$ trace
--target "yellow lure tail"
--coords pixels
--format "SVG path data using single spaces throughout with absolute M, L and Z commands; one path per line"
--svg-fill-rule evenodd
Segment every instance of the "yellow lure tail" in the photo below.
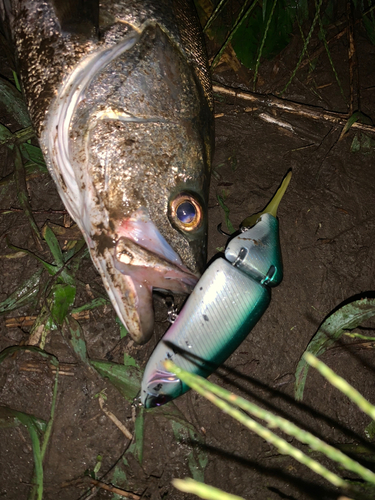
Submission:
M 267 213 L 271 215 L 276 218 L 277 214 L 277 210 L 281 200 L 282 199 L 289 184 L 290 180 L 292 176 L 292 171 L 290 170 L 284 178 L 280 186 L 271 200 L 265 208 L 265 209 L 244 219 L 240 225 L 240 227 L 251 227 L 256 224 L 257 221 L 262 214 Z

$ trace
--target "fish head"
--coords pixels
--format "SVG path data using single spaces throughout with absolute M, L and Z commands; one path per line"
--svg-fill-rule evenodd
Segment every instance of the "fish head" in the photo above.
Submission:
M 66 80 L 49 113 L 49 122 L 42 142 L 50 160 L 50 169 L 66 206 L 84 234 L 93 261 L 102 277 L 104 285 L 118 315 L 136 342 L 144 343 L 152 336 L 154 321 L 152 289 L 168 290 L 173 293 L 191 293 L 206 262 L 207 210 L 212 138 L 212 110 L 198 75 L 179 45 L 156 25 L 149 25 L 139 33 L 132 31 L 115 44 L 106 45 L 84 57 Z

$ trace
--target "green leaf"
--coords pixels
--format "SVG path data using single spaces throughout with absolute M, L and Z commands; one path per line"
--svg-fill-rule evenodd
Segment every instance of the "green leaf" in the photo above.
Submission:
M 40 148 L 27 143 L 24 143 L 20 145 L 20 149 L 22 154 L 25 159 L 30 161 L 34 164 L 36 164 L 40 167 L 42 171 L 48 172 L 44 159 L 42 152 Z
M 51 276 L 54 276 L 60 269 L 59 267 L 54 265 L 50 264 L 42 259 L 32 252 L 26 249 L 23 249 L 10 244 L 8 244 L 9 248 L 10 248 L 16 251 L 21 251 L 29 255 L 39 261 Z
M 109 303 L 109 299 L 103 297 L 99 297 L 94 299 L 90 302 L 79 307 L 75 308 L 72 310 L 72 314 L 76 314 L 87 310 L 91 310 L 98 307 L 105 305 Z
M 0 314 L 8 313 L 29 303 L 33 301 L 36 297 L 39 291 L 40 281 L 43 270 L 41 269 L 33 274 L 30 278 L 25 281 L 15 290 L 11 294 L 7 299 L 0 303 Z
M 362 19 L 363 22 L 366 30 L 366 32 L 372 44 L 375 45 L 375 24 L 373 19 L 369 19 L 367 16 L 363 16 Z
M 50 250 L 52 254 L 56 264 L 60 267 L 62 267 L 64 263 L 63 254 L 58 241 L 56 237 L 51 228 L 47 225 L 46 225 L 44 229 L 44 235 L 43 233 L 44 238 L 47 243 Z
M 31 415 L 8 408 L 0 407 L 0 426 L 19 425 L 19 422 L 27 427 L 31 438 L 34 458 L 34 471 L 32 481 L 33 485 L 28 498 L 31 500 L 35 499 L 42 500 L 43 496 L 43 469 L 42 464 L 50 435 L 53 422 L 57 395 L 58 370 L 59 362 L 54 356 L 34 346 L 12 346 L 0 352 L 0 364 L 8 357 L 19 351 L 24 351 L 36 353 L 43 357 L 48 359 L 50 363 L 56 367 L 56 374 L 51 407 L 51 415 L 48 423 Z M 38 436 L 44 433 L 42 447 Z
M 9 408 L 4 406 L 0 406 L 0 428 L 8 428 L 17 427 L 21 425 L 27 425 L 27 423 L 34 426 L 39 433 L 46 431 L 47 423 L 43 420 L 32 415 L 26 414 Z
M 70 316 L 68 316 L 65 321 L 65 324 L 68 329 L 70 336 L 69 341 L 73 349 L 80 359 L 86 364 L 90 365 L 90 361 L 88 357 L 86 345 L 81 326 L 79 324 L 75 319 Z
M 0 99 L 2 104 L 6 109 L 7 114 L 11 116 L 23 127 L 28 127 L 31 125 L 27 107 L 22 95 L 16 87 L 6 80 L 0 77 Z
M 42 500 L 43 494 L 43 471 L 41 449 L 39 437 L 39 425 L 37 425 L 35 417 L 6 407 L 0 407 L 0 420 L 7 418 L 13 420 L 14 423 L 19 422 L 27 427 L 31 439 L 33 452 L 35 473 L 33 490 L 35 493 L 37 500 Z
M 14 143 L 13 147 L 14 157 L 14 164 L 15 168 L 14 173 L 14 177 L 16 185 L 17 193 L 17 197 L 20 204 L 25 214 L 29 221 L 30 226 L 33 232 L 34 238 L 39 247 L 41 248 L 40 239 L 41 241 L 41 236 L 40 232 L 33 215 L 29 202 L 25 175 L 25 171 L 23 167 L 23 163 L 21 153 L 18 145 Z
M 26 346 L 11 346 L 7 348 L 0 352 L 0 364 L 9 356 L 14 354 L 16 352 L 20 351 L 24 351 L 36 353 L 47 359 L 56 367 L 58 367 L 59 363 L 57 359 L 54 355 L 48 353 L 37 347 L 28 345 Z
M 351 330 L 359 326 L 361 323 L 375 315 L 375 299 L 369 299 L 365 299 L 357 300 L 345 305 L 330 315 L 322 324 L 307 347 L 305 351 L 310 353 L 318 357 L 322 354 L 339 339 L 344 334 L 346 330 Z M 301 357 L 296 370 L 295 396 L 296 400 L 302 400 L 309 366 L 307 362 Z
M 340 136 L 339 141 L 343 137 L 348 130 L 352 127 L 352 125 L 358 121 L 365 124 L 372 125 L 372 121 L 368 116 L 363 113 L 359 111 L 355 111 L 350 117 L 345 124 L 341 133 Z
M 120 331 L 120 337 L 121 339 L 125 337 L 128 333 L 127 329 L 125 327 L 121 321 L 117 316 L 115 322 L 119 325 Z M 125 362 L 124 364 L 126 364 Z
M 144 431 L 144 407 L 140 407 L 135 421 L 134 430 L 134 438 L 129 447 L 126 453 L 132 453 L 139 463 L 142 464 L 143 458 L 143 453 Z
M 226 204 L 225 204 L 223 196 L 217 195 L 217 198 L 220 205 L 224 212 L 225 220 L 228 230 L 229 228 L 230 233 L 234 233 L 236 231 L 235 230 L 229 218 L 229 215 L 230 211 Z
M 366 435 L 368 439 L 374 439 L 375 437 L 375 421 L 371 421 L 371 422 L 365 429 L 365 435 Z
M 74 302 L 76 293 L 76 287 L 71 285 L 63 284 L 58 284 L 53 287 L 52 295 L 53 297 L 51 309 L 51 315 L 53 320 L 55 324 L 61 326 Z
M 142 378 L 142 372 L 138 366 L 126 366 L 104 361 L 91 361 L 91 365 L 97 370 L 102 377 L 108 378 L 113 385 L 118 389 L 125 399 L 132 402 L 139 392 Z
M 138 367 L 138 364 L 136 360 L 128 354 L 125 351 L 124 353 L 124 366 L 129 366 Z

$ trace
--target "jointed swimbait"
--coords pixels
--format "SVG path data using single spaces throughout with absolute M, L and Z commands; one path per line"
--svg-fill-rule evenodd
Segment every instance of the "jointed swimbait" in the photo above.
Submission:
M 166 359 L 171 359 L 180 367 L 192 373 L 207 377 L 221 365 L 243 341 L 268 307 L 271 297 L 271 287 L 275 287 L 282 281 L 283 273 L 279 235 L 279 226 L 276 214 L 279 203 L 289 183 L 291 176 L 289 172 L 274 197 L 264 211 L 244 220 L 241 226 L 241 233 L 230 240 L 225 251 L 225 258 L 217 258 L 207 269 L 196 286 L 176 320 L 161 340 L 152 354 L 146 366 L 141 386 L 140 402 L 147 408 L 161 405 L 181 395 L 189 389 L 178 377 L 166 371 L 163 364 Z

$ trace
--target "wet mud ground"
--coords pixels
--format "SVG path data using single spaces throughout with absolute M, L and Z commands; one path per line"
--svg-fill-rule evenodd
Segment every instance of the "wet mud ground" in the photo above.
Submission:
M 216 198 L 221 194 L 229 210 L 229 217 L 235 228 L 247 216 L 264 208 L 288 170 L 293 169 L 292 181 L 278 211 L 285 280 L 273 291 L 270 307 L 242 345 L 211 380 L 287 418 L 334 445 L 344 445 L 352 451 L 366 444 L 370 452 L 358 458 L 374 470 L 375 445 L 364 434 L 371 420 L 313 370 L 309 372 L 303 403 L 296 403 L 293 396 L 295 369 L 303 351 L 327 314 L 352 296 L 369 296 L 374 290 L 375 168 L 374 153 L 375 133 L 367 141 L 361 131 L 352 129 L 339 141 L 341 128 L 321 120 L 309 120 L 300 116 L 272 111 L 257 104 L 234 98 L 215 96 L 216 144 L 209 207 L 209 258 L 226 244 L 226 238 L 216 231 L 217 224 L 226 220 Z M 145 412 L 142 460 L 124 435 L 102 411 L 96 395 L 105 389 L 107 407 L 134 433 L 134 414 L 131 406 L 111 384 L 79 361 L 61 331 L 52 331 L 44 350 L 55 355 L 61 364 L 55 419 L 44 463 L 44 498 L 58 500 L 84 499 L 92 486 L 84 472 L 96 468 L 98 454 L 103 458 L 98 478 L 145 498 L 181 500 L 193 497 L 173 489 L 171 478 L 195 477 L 246 499 L 336 499 L 340 492 L 304 466 L 284 455 L 192 391 L 163 408 Z M 0 365 L 0 404 L 49 420 L 54 377 L 49 367 L 34 354 L 25 352 L 9 357 Z M 155 336 L 146 346 L 138 347 L 127 337 L 122 339 L 110 304 L 90 312 L 88 319 L 81 321 L 90 358 L 122 362 L 125 351 L 143 366 L 166 327 L 167 308 L 156 300 L 157 326 Z M 39 264 L 31 257 L 8 259 L 7 241 L 47 258 L 49 253 L 36 247 L 25 215 L 15 211 L 0 214 L 0 302 L 37 269 Z M 0 429 L 0 499 L 27 499 L 33 471 L 33 454 L 27 429 L 22 427 Z M 374 403 L 374 354 L 372 342 L 348 339 L 337 344 L 323 355 L 322 359 Z M 334 79 L 325 54 L 319 56 L 312 74 L 305 65 L 283 98 L 344 113 L 348 110 Z M 64 208 L 48 175 L 39 175 L 27 181 L 31 205 L 40 228 L 47 220 L 63 225 L 62 213 Z M 301 52 L 298 37 L 274 60 L 261 65 L 258 92 L 275 94 L 284 86 Z M 375 118 L 375 79 L 374 64 L 375 49 L 359 31 L 357 38 L 362 112 Z M 8 318 L 37 314 L 27 307 L 0 318 L 0 349 L 27 342 L 30 326 L 9 327 Z M 78 306 L 104 290 L 90 260 L 86 258 L 79 272 Z M 330 47 L 347 98 L 349 98 L 347 40 L 344 36 Z M 14 186 L 1 190 L 1 210 L 19 207 Z M 244 77 L 229 71 L 215 73 L 215 80 L 234 86 L 245 86 Z M 293 132 L 260 119 L 262 111 L 293 126 Z M 1 178 L 14 169 L 8 150 L 2 150 Z M 111 493 L 93 488 L 88 498 L 122 498 Z M 345 478 L 355 477 L 320 457 L 322 463 Z M 318 459 L 308 448 L 288 437 L 289 442 Z M 363 146 L 357 153 L 350 152 L 355 136 Z M 362 332 L 372 335 L 370 322 Z M 8 125 L 18 130 L 10 116 Z M 183 430 L 189 421 L 191 432 Z

